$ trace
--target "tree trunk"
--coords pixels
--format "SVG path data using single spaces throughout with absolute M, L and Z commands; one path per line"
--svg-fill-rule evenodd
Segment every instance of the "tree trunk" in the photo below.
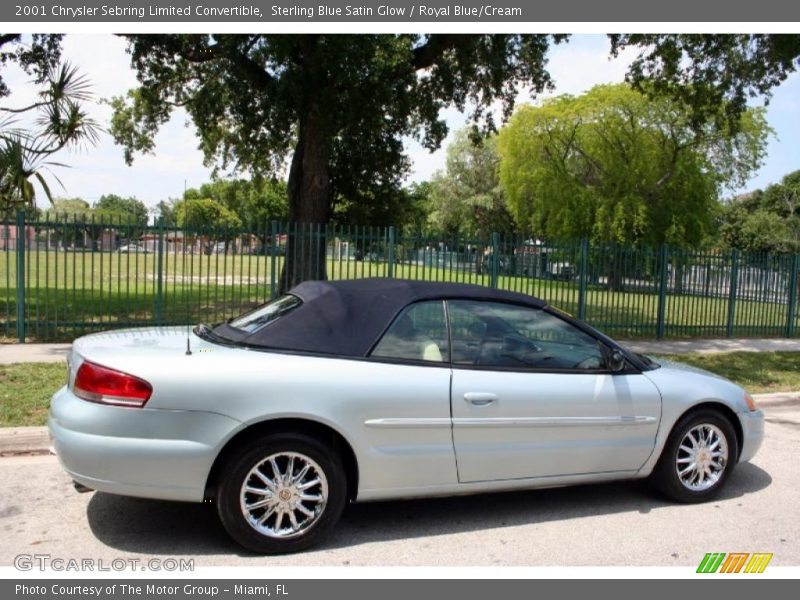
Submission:
M 607 287 L 609 291 L 617 292 L 623 290 L 624 266 L 624 260 L 619 248 L 616 245 L 606 248 L 607 255 L 606 262 Z
M 304 118 L 300 120 L 298 138 L 290 169 L 288 184 L 290 225 L 287 240 L 285 258 L 280 280 L 280 291 L 283 292 L 306 280 L 326 279 L 326 268 L 325 261 L 326 241 L 324 236 L 325 226 L 329 218 L 332 193 L 329 174 L 329 144 L 323 131 L 319 107 L 313 102 Z

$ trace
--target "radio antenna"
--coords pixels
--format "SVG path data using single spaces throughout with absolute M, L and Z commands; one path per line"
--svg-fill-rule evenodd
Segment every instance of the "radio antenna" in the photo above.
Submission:
M 185 280 L 186 274 L 187 246 L 188 234 L 189 230 L 188 225 L 183 228 L 181 244 L 183 256 L 183 292 L 185 300 L 186 318 L 186 348 L 185 355 L 189 356 L 193 354 L 191 348 L 191 322 L 192 312 L 191 308 L 192 292 L 193 271 L 190 266 L 189 279 L 189 286 L 188 299 L 186 296 L 186 284 Z M 184 197 L 186 190 L 186 179 L 184 182 Z M 192 253 L 191 260 L 192 267 L 194 262 Z

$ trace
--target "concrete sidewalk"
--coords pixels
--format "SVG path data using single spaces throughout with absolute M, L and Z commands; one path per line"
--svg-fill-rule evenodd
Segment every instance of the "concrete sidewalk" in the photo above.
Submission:
M 70 343 L 50 344 L 30 343 L 32 344 L 0 344 L 0 365 L 29 362 L 64 362 L 66 358 L 67 353 L 71 347 Z
M 621 341 L 623 345 L 637 352 L 652 354 L 682 354 L 694 352 L 709 353 L 740 351 L 758 352 L 767 351 L 800 351 L 800 339 L 759 339 L 713 339 L 691 340 L 643 340 Z M 62 362 L 72 344 L 46 344 L 32 343 L 30 344 L 0 344 L 0 365 L 27 362 Z
M 740 351 L 755 352 L 778 351 L 795 351 L 800 352 L 800 339 L 789 339 L 785 338 L 769 339 L 746 338 L 744 339 L 711 339 L 689 340 L 642 340 L 620 341 L 621 344 L 637 352 L 651 354 L 683 354 L 695 352 L 706 353 L 714 353 Z

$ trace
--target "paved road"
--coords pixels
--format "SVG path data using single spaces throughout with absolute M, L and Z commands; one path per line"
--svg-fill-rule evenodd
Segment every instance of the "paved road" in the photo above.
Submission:
M 52 456 L 0 458 L 0 565 L 10 565 L 17 553 L 49 553 L 55 557 L 100 559 L 160 557 L 194 557 L 196 566 L 237 565 L 421 565 L 425 566 L 448 565 L 628 565 L 695 566 L 707 551 L 774 552 L 774 565 L 800 565 L 800 521 L 796 516 L 800 500 L 800 469 L 796 468 L 800 447 L 800 409 L 791 400 L 768 407 L 767 441 L 754 462 L 737 466 L 721 499 L 704 505 L 671 505 L 649 494 L 640 483 L 627 483 L 444 499 L 354 505 L 349 508 L 334 535 L 322 549 L 287 557 L 258 557 L 244 553 L 228 539 L 217 520 L 212 506 L 129 499 L 101 493 L 77 494 Z

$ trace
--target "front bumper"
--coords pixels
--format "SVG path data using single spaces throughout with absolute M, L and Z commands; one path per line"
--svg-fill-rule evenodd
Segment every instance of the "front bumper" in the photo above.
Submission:
M 241 424 L 234 419 L 211 412 L 114 407 L 85 401 L 77 397 L 64 387 L 52 397 L 49 425 L 55 451 L 63 467 L 74 480 L 92 489 L 115 494 L 169 500 L 202 501 L 207 478 L 214 460 L 223 444 Z
M 739 458 L 739 462 L 745 462 L 751 460 L 755 455 L 761 446 L 764 438 L 764 413 L 760 410 L 737 413 L 742 427 L 743 437 L 743 443 Z

